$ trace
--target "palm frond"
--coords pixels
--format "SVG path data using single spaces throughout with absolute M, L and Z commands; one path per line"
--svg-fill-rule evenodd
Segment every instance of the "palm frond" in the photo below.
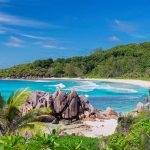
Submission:
M 7 100 L 7 105 L 10 104 L 14 93 L 10 94 Z
M 44 130 L 46 130 L 47 126 L 39 122 L 31 122 L 26 124 L 25 124 L 21 126 L 18 128 L 17 129 L 17 133 L 20 135 L 34 135 L 43 133 Z
M 13 121 L 11 120 L 14 120 L 17 116 L 21 115 L 20 111 L 18 111 L 20 110 L 15 107 L 11 105 L 9 107 L 5 109 L 6 113 L 5 111 L 5 116 L 8 121 L 11 122 Z
M 42 129 L 44 125 L 43 125 L 40 123 L 35 123 L 34 121 L 37 120 L 40 115 L 48 115 L 51 113 L 51 109 L 49 108 L 39 108 L 30 110 L 26 115 L 22 116 L 21 107 L 27 100 L 27 99 L 31 93 L 32 92 L 27 89 L 23 89 L 25 90 L 20 90 L 16 92 L 8 98 L 8 102 L 7 103 L 3 109 L 0 109 L 1 113 L 0 114 L 0 123 L 1 123 L 6 126 L 4 127 L 8 130 L 5 132 L 14 133 L 18 130 L 18 131 L 22 129 L 23 130 L 30 131 L 33 129 L 32 133 L 35 129 L 40 130 L 38 129 L 42 130 Z M 42 128 L 40 128 L 41 126 Z M 36 124 L 36 127 L 35 125 Z
M 38 109 L 33 109 L 29 111 L 26 115 L 22 116 L 17 120 L 16 119 L 17 122 L 15 127 L 16 129 L 22 127 L 20 126 L 24 126 L 24 125 L 32 122 L 38 119 L 38 117 L 44 114 L 50 114 L 51 110 L 50 108 L 36 108 Z
M 14 94 L 11 98 L 11 105 L 12 105 L 18 108 L 27 101 L 27 99 L 31 93 L 31 91 L 26 88 L 27 89 L 21 90 L 19 90 L 16 92 Z
M 4 106 L 4 100 L 2 94 L 0 92 L 0 108 L 2 109 Z

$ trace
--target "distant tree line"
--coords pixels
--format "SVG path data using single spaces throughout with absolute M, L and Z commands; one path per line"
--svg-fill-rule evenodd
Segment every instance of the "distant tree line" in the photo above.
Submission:
M 114 77 L 121 78 L 150 78 L 150 42 L 146 42 L 144 43 L 138 44 L 132 43 L 134 44 L 123 45 L 117 46 L 107 50 L 97 49 L 94 52 L 88 56 L 84 56 L 68 58 L 67 59 L 61 58 L 54 60 L 50 58 L 45 60 L 38 60 L 32 63 L 26 64 L 17 65 L 13 67 L 5 69 L 0 70 L 0 77 L 26 78 L 39 77 L 83 77 L 114 78 Z

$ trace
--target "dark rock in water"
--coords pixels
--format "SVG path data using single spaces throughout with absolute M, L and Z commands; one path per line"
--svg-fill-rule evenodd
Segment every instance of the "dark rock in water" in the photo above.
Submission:
M 109 108 L 103 113 L 95 109 L 90 103 L 86 97 L 82 95 L 80 96 L 79 97 L 76 91 L 74 91 L 74 90 L 68 93 L 64 93 L 62 90 L 58 90 L 52 95 L 51 93 L 39 91 L 35 91 L 30 95 L 26 104 L 22 105 L 21 109 L 22 115 L 24 115 L 29 111 L 32 109 L 45 107 L 50 108 L 51 108 L 52 111 L 50 115 L 48 116 L 44 116 L 44 115 L 39 117 L 38 120 L 43 122 L 45 121 L 46 122 L 59 123 L 60 120 L 64 119 L 72 122 L 72 120 L 81 120 L 85 119 L 88 120 L 99 118 L 99 119 L 112 118 L 117 117 L 118 115 L 116 112 Z

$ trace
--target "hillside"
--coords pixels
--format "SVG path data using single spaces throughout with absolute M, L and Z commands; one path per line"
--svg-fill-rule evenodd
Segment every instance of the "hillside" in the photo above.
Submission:
M 17 65 L 13 67 L 1 70 L 0 71 L 0 77 L 24 78 L 41 77 L 92 77 L 115 78 L 113 77 L 122 78 L 149 78 L 150 76 L 150 42 L 144 42 L 146 43 L 136 44 L 120 45 L 104 51 L 105 50 L 98 49 L 90 55 L 88 56 L 75 57 L 64 59 L 65 58 L 60 58 L 56 60 L 54 60 L 50 58 L 46 60 L 38 60 L 32 63 L 26 64 Z

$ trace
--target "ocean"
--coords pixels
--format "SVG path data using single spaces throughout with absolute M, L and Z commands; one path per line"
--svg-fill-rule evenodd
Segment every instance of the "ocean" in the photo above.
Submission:
M 31 81 L 25 80 L 0 80 L 0 91 L 6 102 L 8 97 L 8 96 L 17 90 L 21 89 L 28 88 L 31 90 L 39 90 L 47 92 L 54 93 L 57 89 L 61 89 L 67 92 L 71 90 L 75 90 L 77 91 L 79 95 L 85 95 L 89 100 L 92 104 L 95 107 L 100 110 L 104 110 L 108 107 L 112 107 L 114 109 L 118 112 L 126 112 L 130 111 L 135 108 L 137 103 L 140 102 L 146 103 L 145 102 L 144 98 L 149 95 L 148 94 L 148 89 L 143 87 L 133 85 L 129 84 L 120 83 L 108 82 L 97 81 L 73 80 L 35 80 Z

